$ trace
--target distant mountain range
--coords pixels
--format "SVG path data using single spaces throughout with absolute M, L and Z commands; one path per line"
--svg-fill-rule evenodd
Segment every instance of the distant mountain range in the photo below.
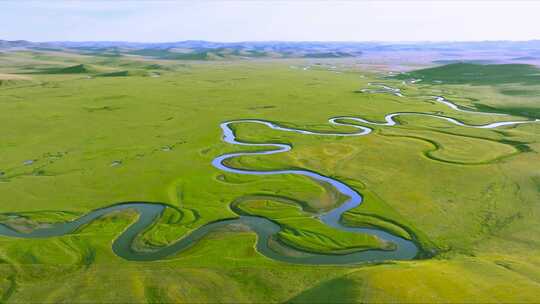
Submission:
M 429 52 L 438 54 L 437 59 L 442 60 L 460 60 L 467 53 L 488 53 L 506 55 L 525 60 L 538 60 L 540 56 L 540 40 L 524 41 L 489 41 L 467 42 L 405 42 L 401 43 L 385 42 L 288 42 L 278 41 L 256 42 L 214 42 L 194 40 L 174 42 L 150 43 L 111 41 L 99 41 L 77 42 L 67 41 L 45 42 L 32 42 L 23 40 L 9 41 L 0 39 L 0 50 L 9 50 L 66 51 L 96 55 L 112 56 L 129 55 L 137 55 L 162 59 L 185 60 L 215 60 L 233 58 L 326 58 L 361 57 L 367 53 L 396 52 Z

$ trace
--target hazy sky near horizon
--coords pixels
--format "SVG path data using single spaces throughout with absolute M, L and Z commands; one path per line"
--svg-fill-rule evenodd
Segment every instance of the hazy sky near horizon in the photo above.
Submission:
M 0 1 L 0 39 L 14 40 L 49 41 L 69 40 L 74 41 L 128 41 L 155 42 L 188 40 L 239 41 L 282 40 L 287 41 L 408 41 L 491 40 L 523 40 L 540 39 L 540 1 L 441 1 L 301 1 L 142 1 L 25 1 L 5 1 Z

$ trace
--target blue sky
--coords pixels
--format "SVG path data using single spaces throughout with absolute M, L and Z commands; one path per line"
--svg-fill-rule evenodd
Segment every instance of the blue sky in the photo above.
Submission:
M 43 41 L 70 40 L 74 41 L 111 40 L 153 42 L 191 40 L 236 41 L 286 40 L 291 41 L 398 41 L 503 40 L 521 40 L 540 39 L 540 1 L 425 1 L 265 1 L 118 1 L 57 1 L 53 0 L 31 1 L 21 0 L 7 1 L 0 1 L 0 39 Z

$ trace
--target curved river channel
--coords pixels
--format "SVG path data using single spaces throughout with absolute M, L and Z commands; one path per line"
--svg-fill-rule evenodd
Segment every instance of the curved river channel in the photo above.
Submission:
M 155 223 L 167 206 L 161 203 L 143 202 L 126 202 L 95 210 L 73 221 L 54 224 L 48 227 L 35 229 L 30 232 L 21 232 L 13 229 L 6 225 L 0 224 L 0 235 L 22 238 L 42 238 L 66 235 L 74 232 L 86 224 L 110 212 L 128 209 L 137 211 L 140 217 L 114 240 L 112 248 L 117 255 L 127 260 L 150 261 L 162 259 L 178 253 L 189 247 L 213 230 L 234 224 L 242 224 L 257 234 L 256 250 L 269 258 L 283 262 L 301 264 L 352 264 L 364 262 L 376 262 L 390 260 L 407 260 L 415 258 L 419 250 L 415 243 L 376 228 L 349 227 L 341 224 L 340 218 L 343 213 L 362 204 L 362 196 L 348 185 L 338 180 L 307 170 L 284 170 L 260 171 L 234 168 L 226 165 L 225 161 L 236 157 L 254 155 L 265 155 L 288 152 L 293 148 L 287 144 L 265 143 L 251 143 L 238 141 L 230 125 L 241 123 L 251 123 L 263 125 L 275 130 L 311 135 L 326 136 L 363 136 L 372 132 L 371 128 L 355 124 L 360 123 L 367 125 L 392 126 L 399 124 L 394 118 L 401 116 L 416 115 L 427 116 L 445 120 L 456 125 L 467 127 L 489 129 L 504 126 L 539 122 L 540 120 L 510 121 L 492 123 L 484 125 L 470 125 L 453 118 L 434 114 L 410 112 L 400 112 L 386 115 L 384 122 L 375 122 L 356 117 L 341 116 L 328 119 L 330 124 L 355 128 L 356 132 L 346 133 L 325 133 L 284 127 L 268 121 L 258 120 L 235 120 L 222 123 L 223 140 L 227 143 L 236 145 L 265 148 L 261 151 L 228 153 L 217 157 L 211 162 L 213 166 L 223 171 L 236 174 L 265 175 L 293 174 L 301 175 L 331 186 L 348 198 L 343 204 L 317 217 L 325 224 L 339 230 L 372 235 L 395 246 L 393 250 L 367 250 L 338 255 L 310 253 L 283 245 L 275 245 L 271 249 L 272 238 L 281 231 L 281 226 L 266 218 L 239 214 L 238 218 L 209 223 L 194 230 L 184 237 L 171 245 L 150 251 L 138 251 L 132 247 L 137 236 Z M 436 100 L 456 110 L 461 110 L 443 97 L 437 96 Z M 276 246 L 282 246 L 281 250 L 275 250 Z

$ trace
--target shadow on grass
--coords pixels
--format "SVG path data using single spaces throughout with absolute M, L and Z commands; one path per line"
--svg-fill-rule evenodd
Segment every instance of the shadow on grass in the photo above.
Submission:
M 285 304 L 302 303 L 350 303 L 357 302 L 359 293 L 358 288 L 360 282 L 344 277 L 340 277 L 323 282 L 313 287 L 302 292 L 290 299 L 284 302 Z

